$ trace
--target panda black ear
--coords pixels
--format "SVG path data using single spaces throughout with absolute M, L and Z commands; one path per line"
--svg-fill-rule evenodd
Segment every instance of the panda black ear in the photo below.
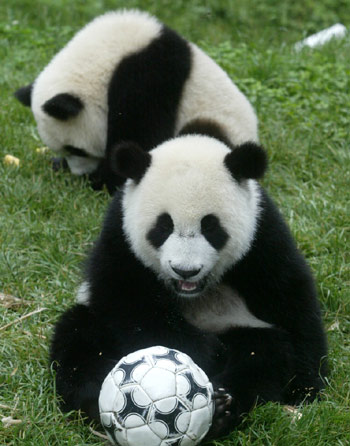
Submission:
M 246 142 L 236 147 L 228 154 L 226 156 L 224 160 L 225 165 L 231 173 L 234 178 L 238 181 L 246 179 L 257 179 L 262 178 L 266 170 L 268 162 L 265 150 L 259 145 L 253 142 Z
M 151 163 L 151 155 L 134 142 L 123 142 L 114 147 L 111 156 L 112 169 L 119 175 L 123 177 L 133 179 L 137 184 L 140 181 Z
M 80 98 L 71 94 L 67 93 L 58 94 L 47 101 L 46 101 L 42 107 L 45 112 L 49 115 L 59 120 L 64 121 L 68 120 L 70 118 L 77 116 L 79 112 L 83 109 L 84 105 Z
M 33 83 L 32 83 L 28 85 L 20 88 L 16 91 L 14 92 L 14 96 L 24 105 L 30 107 L 31 105 L 31 100 L 33 85 Z

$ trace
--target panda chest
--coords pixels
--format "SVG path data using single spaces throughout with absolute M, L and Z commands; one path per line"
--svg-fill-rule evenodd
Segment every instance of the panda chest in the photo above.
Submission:
M 229 286 L 222 285 L 214 292 L 190 302 L 186 305 L 183 313 L 186 320 L 199 329 L 207 332 L 218 333 L 222 333 L 232 328 L 237 327 L 266 328 L 272 327 L 272 325 L 264 321 L 259 319 L 250 312 L 244 300 L 233 290 Z

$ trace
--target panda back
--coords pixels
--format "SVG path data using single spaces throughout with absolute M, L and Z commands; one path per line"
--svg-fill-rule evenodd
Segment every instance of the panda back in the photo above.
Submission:
M 33 109 L 34 113 L 47 99 L 67 89 L 80 97 L 87 98 L 105 108 L 107 104 L 107 87 L 114 69 L 126 55 L 139 51 L 148 45 L 160 33 L 162 26 L 154 17 L 139 11 L 127 11 L 109 12 L 97 18 L 81 29 L 51 61 L 38 77 L 34 84 L 33 97 Z
M 208 121 L 209 120 L 217 122 L 223 130 L 230 142 L 234 144 L 240 144 L 249 141 L 258 142 L 258 121 L 254 109 L 246 97 L 238 88 L 223 69 L 198 47 L 194 44 L 190 43 L 192 59 L 192 64 L 190 76 L 186 83 L 179 109 L 177 125 L 177 133 L 181 132 L 184 125 L 191 121 L 200 120 Z

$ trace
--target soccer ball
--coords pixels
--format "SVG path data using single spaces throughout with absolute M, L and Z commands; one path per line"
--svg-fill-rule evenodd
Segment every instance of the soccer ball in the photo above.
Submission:
M 107 376 L 102 385 L 99 400 L 99 405 L 101 422 L 112 444 L 123 446 L 193 446 L 199 443 L 205 436 L 211 425 L 214 409 L 212 385 L 203 371 L 185 354 L 173 349 L 159 346 L 140 350 L 123 357 Z

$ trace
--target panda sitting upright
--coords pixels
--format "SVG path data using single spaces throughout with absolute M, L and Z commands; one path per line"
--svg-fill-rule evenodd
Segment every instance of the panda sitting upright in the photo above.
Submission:
M 107 13 L 95 19 L 80 30 L 62 50 L 58 52 L 33 83 L 18 90 L 15 95 L 24 105 L 31 106 L 42 141 L 66 160 L 72 173 L 79 175 L 88 174 L 95 189 L 105 184 L 111 193 L 123 182 L 110 168 L 110 152 L 116 143 L 133 140 L 145 150 L 149 150 L 179 133 L 188 122 L 197 119 L 209 119 L 215 109 L 215 115 L 233 145 L 250 140 L 257 141 L 257 120 L 253 109 L 247 99 L 219 66 L 194 44 L 187 41 L 147 13 L 135 10 L 123 10 Z
M 232 147 L 226 140 L 198 134 L 206 129 L 211 134 L 222 134 L 213 125 L 201 127 L 199 123 L 186 130 L 198 133 L 176 137 L 147 152 L 132 143 L 119 146 L 113 161 L 119 173 L 129 179 L 121 191 L 116 193 L 109 208 L 101 234 L 89 258 L 85 279 L 78 292 L 76 305 L 64 313 L 56 326 L 51 349 L 51 360 L 55 363 L 58 392 L 63 396 L 65 410 L 82 409 L 91 418 L 98 418 L 98 396 L 103 379 L 121 357 L 136 350 L 155 345 L 164 345 L 187 353 L 208 375 L 215 388 L 216 407 L 211 436 L 215 437 L 228 433 L 257 402 L 273 401 L 294 404 L 313 399 L 322 387 L 325 373 L 327 348 L 313 279 L 308 268 L 276 206 L 256 180 L 264 174 L 267 162 L 264 150 L 254 142 Z

